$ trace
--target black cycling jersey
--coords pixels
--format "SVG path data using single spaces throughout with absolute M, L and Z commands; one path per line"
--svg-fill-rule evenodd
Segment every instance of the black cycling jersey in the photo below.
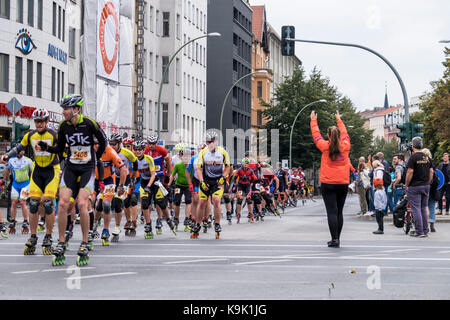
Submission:
M 59 123 L 58 136 L 56 146 L 49 146 L 48 151 L 52 153 L 61 153 L 65 150 L 65 146 L 67 143 L 69 147 L 67 150 L 67 161 L 66 166 L 69 167 L 76 166 L 95 167 L 96 158 L 100 159 L 106 148 L 107 142 L 107 138 L 102 129 L 98 126 L 97 122 L 89 117 L 79 114 L 78 122 L 74 125 L 69 121 L 64 120 Z M 96 153 L 97 157 L 95 155 L 93 138 L 96 137 L 99 142 L 99 147 Z

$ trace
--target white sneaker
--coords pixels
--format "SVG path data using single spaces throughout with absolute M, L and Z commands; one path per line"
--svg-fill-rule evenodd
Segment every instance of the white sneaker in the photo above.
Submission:
M 116 226 L 112 231 L 112 234 L 115 235 L 119 235 L 121 231 L 119 227 Z
M 371 216 L 375 214 L 373 211 L 369 211 L 365 213 L 364 216 Z

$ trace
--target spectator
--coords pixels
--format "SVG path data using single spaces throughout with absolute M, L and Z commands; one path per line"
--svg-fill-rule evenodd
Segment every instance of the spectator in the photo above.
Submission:
M 437 189 L 437 187 L 439 183 L 437 176 L 435 172 L 433 172 L 433 178 L 432 182 L 430 186 L 430 190 L 427 211 L 428 209 L 428 221 L 430 225 L 430 231 L 432 232 L 436 232 L 435 227 L 436 217 L 435 210 L 436 202 L 439 198 L 440 193 Z M 432 162 L 432 156 L 430 150 L 426 148 L 425 147 L 422 151 L 430 160 L 432 164 L 434 170 L 434 166 Z
M 409 158 L 407 166 L 406 183 L 405 182 L 408 200 L 410 204 L 414 219 L 415 231 L 411 236 L 418 237 L 427 237 L 428 231 L 428 220 L 427 211 L 430 187 L 433 176 L 433 170 L 431 160 L 422 152 L 423 146 L 422 140 L 419 136 L 412 139 L 412 156 Z
M 405 188 L 405 184 L 404 186 L 405 181 L 402 181 L 402 179 L 403 175 L 406 170 L 406 168 L 404 160 L 404 156 L 402 154 L 398 154 L 393 157 L 393 161 L 395 172 L 395 176 L 393 182 L 393 207 L 395 208 L 396 205 L 400 198 L 406 193 Z
M 328 224 L 332 240 L 328 242 L 328 246 L 338 248 L 340 245 L 340 236 L 343 225 L 343 209 L 348 191 L 349 177 L 349 166 L 350 162 L 348 158 L 351 145 L 347 131 L 338 111 L 336 111 L 336 115 L 337 126 L 329 127 L 327 131 L 328 141 L 324 140 L 320 132 L 317 121 L 317 114 L 312 110 L 310 126 L 313 138 L 318 149 L 322 152 L 320 177 L 322 194 L 327 213 Z
M 360 160 L 358 167 L 358 175 L 356 181 L 356 192 L 358 193 L 359 197 L 360 206 L 361 210 L 361 214 L 358 216 L 364 215 L 367 213 L 368 209 L 368 205 L 366 196 L 367 192 L 370 187 L 369 169 L 368 168 L 368 167 L 363 160 L 361 163 L 361 157 Z
M 450 190 L 450 174 L 449 155 L 448 153 L 444 153 L 443 158 L 443 162 L 439 164 L 437 169 L 439 169 L 443 174 L 445 179 L 444 184 L 440 190 L 439 199 L 438 206 L 439 204 L 439 210 L 437 214 L 441 215 L 443 211 L 443 204 L 442 199 L 445 193 L 446 209 L 446 215 L 449 215 L 449 204 L 450 194 L 449 196 Z
M 387 197 L 384 189 L 383 182 L 382 178 L 375 178 L 374 181 L 374 185 L 376 190 L 374 196 L 374 202 L 376 219 L 378 226 L 378 230 L 377 230 L 372 233 L 377 234 L 384 234 L 383 218 L 384 218 L 385 211 L 387 201 Z

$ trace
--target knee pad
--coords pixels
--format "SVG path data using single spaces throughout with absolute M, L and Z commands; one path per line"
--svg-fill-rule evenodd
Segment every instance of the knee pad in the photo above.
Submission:
M 29 210 L 31 214 L 36 214 L 38 212 L 39 204 L 40 203 L 39 200 L 31 199 L 30 198 L 29 206 Z
M 223 198 L 224 198 L 224 202 L 227 204 L 231 202 L 229 195 L 224 195 Z
M 103 205 L 103 211 L 105 214 L 109 214 L 111 211 L 111 202 L 104 202 Z
M 53 213 L 53 201 L 49 200 L 47 200 L 43 202 L 44 208 L 44 213 L 48 215 Z
M 242 205 L 243 199 L 242 198 L 238 198 L 237 201 L 237 205 Z
M 131 207 L 134 207 L 138 205 L 138 194 L 134 193 L 132 193 L 130 199 L 130 203 Z
M 96 211 L 101 212 L 103 211 L 103 201 L 104 200 L 100 199 L 97 202 L 96 209 L 95 207 Z
M 143 197 L 142 200 L 141 204 L 142 210 L 147 210 L 149 208 L 150 204 L 149 198 L 147 197 Z
M 155 199 L 154 201 L 156 205 L 160 207 L 161 210 L 163 210 L 167 208 L 167 200 L 166 198 L 163 198 L 159 199 Z
M 122 210 L 123 206 L 123 202 L 122 200 L 118 198 L 114 198 L 113 201 L 113 205 L 115 212 L 116 213 L 120 213 Z

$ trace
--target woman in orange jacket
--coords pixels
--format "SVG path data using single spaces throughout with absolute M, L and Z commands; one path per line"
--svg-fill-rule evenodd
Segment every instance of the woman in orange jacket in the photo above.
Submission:
M 316 112 L 312 110 L 310 126 L 313 138 L 318 149 L 322 152 L 320 174 L 321 190 L 327 213 L 329 227 L 332 240 L 328 242 L 328 247 L 340 247 L 340 236 L 343 224 L 343 210 L 348 190 L 350 168 L 349 153 L 351 144 L 347 131 L 338 111 L 336 113 L 337 126 L 329 127 L 327 131 L 328 141 L 322 137 L 318 126 Z

